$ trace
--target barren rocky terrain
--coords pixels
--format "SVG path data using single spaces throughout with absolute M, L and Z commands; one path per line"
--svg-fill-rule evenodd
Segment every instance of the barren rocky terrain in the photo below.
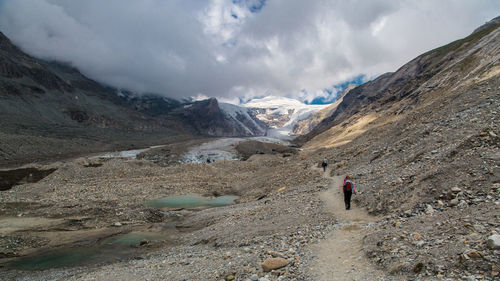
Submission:
M 160 164 L 150 160 L 85 158 L 51 164 L 40 168 L 57 169 L 39 182 L 17 185 L 2 193 L 1 208 L 2 279 L 25 280 L 55 279 L 78 280 L 137 280 L 303 280 L 435 280 L 465 278 L 493 279 L 499 250 L 489 249 L 487 238 L 498 231 L 498 183 L 482 197 L 449 187 L 449 194 L 465 200 L 467 207 L 460 202 L 455 206 L 449 196 L 424 203 L 418 198 L 399 206 L 389 204 L 386 212 L 376 209 L 378 202 L 392 198 L 375 187 L 379 183 L 368 174 L 361 173 L 368 161 L 358 156 L 348 158 L 348 152 L 358 148 L 358 138 L 345 145 L 327 150 L 306 150 L 296 154 L 263 154 L 259 151 L 246 161 L 224 161 L 196 164 Z M 71 250 L 83 251 L 88 248 L 105 247 L 107 239 L 125 235 L 138 235 L 139 239 L 113 250 L 113 255 L 105 252 L 76 263 L 60 267 L 22 268 L 33 257 Z M 206 196 L 236 195 L 240 198 L 232 205 L 213 208 L 170 208 L 160 209 L 149 207 L 144 202 L 164 197 L 195 194 Z M 360 192 L 355 198 L 356 204 L 353 211 L 345 211 L 340 193 L 339 179 L 347 172 L 352 174 Z M 287 266 L 264 272 L 263 262 L 271 258 L 283 262 Z M 318 167 L 323 155 L 331 158 L 331 169 L 324 174 Z M 256 145 L 250 142 L 247 151 Z
M 213 280 L 220 276 L 236 275 L 240 279 L 254 275 L 265 276 L 259 263 L 269 256 L 283 256 L 291 261 L 294 265 L 275 272 L 271 276 L 283 275 L 292 281 L 302 275 L 299 267 L 305 265 L 304 247 L 324 236 L 334 225 L 334 218 L 321 209 L 322 200 L 316 195 L 328 187 L 328 181 L 321 177 L 319 171 L 311 169 L 313 163 L 297 160 L 297 156 L 287 157 L 257 154 L 246 161 L 220 161 L 213 163 L 175 165 L 162 167 L 145 160 L 108 159 L 79 159 L 72 162 L 51 164 L 58 169 L 39 182 L 16 186 L 2 193 L 2 226 L 3 262 L 2 277 L 16 279 L 87 278 L 132 280 L 139 276 L 150 276 L 146 279 L 189 280 Z M 95 244 L 104 238 L 122 233 L 145 231 L 163 235 L 163 238 L 137 247 L 132 255 L 135 259 L 112 262 L 108 261 L 67 269 L 51 269 L 44 271 L 20 271 L 5 263 L 15 257 L 31 253 L 37 249 L 47 250 L 62 247 Z M 148 200 L 174 195 L 198 194 L 208 196 L 233 194 L 240 196 L 236 204 L 225 207 L 205 209 L 175 209 L 161 210 L 148 207 L 142 203 Z M 37 225 L 30 222 L 38 218 L 43 218 Z
M 498 20 L 465 38 L 422 55 L 395 72 L 386 74 L 347 93 L 332 115 L 323 121 L 309 134 L 300 138 L 301 148 L 296 150 L 251 142 L 242 145 L 238 150 L 246 161 L 217 161 L 213 163 L 179 163 L 179 155 L 191 146 L 199 144 L 199 140 L 172 144 L 143 153 L 138 159 L 86 157 L 47 164 L 30 165 L 3 171 L 0 206 L 0 279 L 11 280 L 377 280 L 498 280 L 500 276 L 500 136 L 500 27 Z M 189 195 L 203 202 L 229 195 L 238 197 L 232 204 L 200 205 L 189 207 L 158 207 L 157 203 L 167 197 Z M 339 184 L 346 173 L 351 175 L 359 193 L 354 198 L 354 210 L 344 211 Z M 324 157 L 329 158 L 329 169 L 324 173 L 317 167 Z
M 497 237 L 499 230 L 499 202 L 500 168 L 499 137 L 500 81 L 498 73 L 499 42 L 498 29 L 466 49 L 457 41 L 436 51 L 456 49 L 442 60 L 444 64 L 451 63 L 424 83 L 417 84 L 418 88 L 400 99 L 386 104 L 374 110 L 354 114 L 340 124 L 333 126 L 307 143 L 305 149 L 315 150 L 318 158 L 323 156 L 334 159 L 333 175 L 352 174 L 363 192 L 355 199 L 372 214 L 386 216 L 377 230 L 367 235 L 364 241 L 367 246 L 365 250 L 372 260 L 391 272 L 427 272 L 441 279 L 451 276 L 451 278 L 488 279 L 498 278 L 499 251 L 488 243 L 489 237 Z M 411 64 L 437 54 L 430 52 L 402 67 L 401 71 L 407 71 Z

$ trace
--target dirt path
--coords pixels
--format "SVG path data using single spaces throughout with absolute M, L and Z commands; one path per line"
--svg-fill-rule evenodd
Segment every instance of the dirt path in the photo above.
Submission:
M 330 171 L 328 170 L 322 175 L 326 178 L 331 179 L 331 181 L 328 189 L 320 194 L 325 203 L 326 211 L 339 220 L 339 228 L 330 233 L 325 240 L 314 246 L 313 251 L 317 256 L 312 264 L 311 271 L 317 280 L 397 280 L 392 276 L 389 278 L 386 273 L 377 269 L 368 260 L 365 256 L 362 249 L 363 238 L 367 230 L 377 218 L 369 215 L 361 208 L 351 203 L 351 210 L 345 210 L 341 188 L 343 177 L 330 177 Z

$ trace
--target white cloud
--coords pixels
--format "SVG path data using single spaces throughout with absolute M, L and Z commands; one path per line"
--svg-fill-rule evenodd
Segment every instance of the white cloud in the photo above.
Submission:
M 384 28 L 387 21 L 387 17 L 383 17 L 378 20 L 370 24 L 371 30 L 372 37 L 373 36 L 375 36 Z
M 165 0 L 92 0 L 78 1 L 56 0 L 3 0 L 0 4 L 0 29 L 27 52 L 39 57 L 70 62 L 91 78 L 117 87 L 159 93 L 172 97 L 207 96 L 220 97 L 226 100 L 236 100 L 269 94 L 281 96 L 294 96 L 304 100 L 327 95 L 324 90 L 361 74 L 371 77 L 396 69 L 419 54 L 467 35 L 484 22 L 498 15 L 500 11 L 500 2 L 493 0 L 398 1 L 394 0 L 269 0 L 261 7 L 262 0 L 222 0 L 200 1 Z

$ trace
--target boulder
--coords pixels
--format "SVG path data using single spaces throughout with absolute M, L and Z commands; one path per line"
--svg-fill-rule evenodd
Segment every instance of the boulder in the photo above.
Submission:
M 471 250 L 467 252 L 466 255 L 470 258 L 474 259 L 478 259 L 482 257 L 482 254 L 479 252 L 475 250 Z
M 468 203 L 464 200 L 460 200 L 459 204 L 458 202 L 458 207 L 461 209 L 463 209 L 467 207 L 468 207 Z
M 443 206 L 444 208 L 444 204 L 442 200 L 438 200 L 437 203 L 438 207 L 442 208 Z
M 460 201 L 456 198 L 451 200 L 450 199 L 449 205 L 450 207 L 457 206 L 459 202 Z
M 416 233 L 416 232 L 412 234 L 413 238 L 417 240 L 418 240 L 422 239 L 422 235 L 418 233 Z
M 487 244 L 489 248 L 494 249 L 500 249 L 500 235 L 496 234 L 492 234 L 494 235 L 489 236 L 487 240 Z
M 491 277 L 493 278 L 499 275 L 500 275 L 500 266 L 494 265 L 496 264 L 492 264 L 491 267 Z
M 287 259 L 281 258 L 277 257 L 279 258 L 267 258 L 261 265 L 264 271 L 264 272 L 268 272 L 272 270 L 278 269 L 286 266 L 290 263 L 289 262 Z

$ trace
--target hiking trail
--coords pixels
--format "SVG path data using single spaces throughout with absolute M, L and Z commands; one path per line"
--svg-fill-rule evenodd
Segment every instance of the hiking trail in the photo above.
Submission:
M 329 281 L 334 280 L 396 280 L 393 276 L 389 279 L 386 273 L 378 269 L 368 260 L 363 251 L 363 237 L 367 233 L 366 229 L 372 227 L 378 218 L 373 216 L 368 215 L 366 211 L 353 203 L 352 202 L 350 211 L 345 209 L 343 194 L 341 189 L 343 180 L 343 176 L 330 176 L 330 168 L 325 172 L 321 171 L 324 177 L 331 180 L 327 190 L 320 193 L 320 196 L 324 203 L 325 210 L 338 220 L 339 227 L 327 235 L 325 239 L 318 244 L 313 246 L 313 250 L 316 255 L 310 269 L 312 274 L 319 280 Z M 354 181 L 356 189 L 356 182 Z

